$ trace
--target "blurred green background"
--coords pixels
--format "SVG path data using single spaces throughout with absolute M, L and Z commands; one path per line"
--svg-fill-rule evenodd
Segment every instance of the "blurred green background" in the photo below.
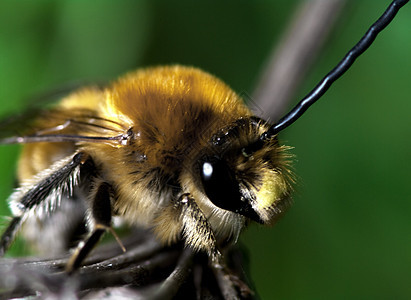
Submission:
M 296 148 L 292 151 L 296 156 L 295 170 L 299 177 L 293 207 L 274 228 L 250 227 L 241 239 L 247 246 L 250 256 L 252 277 L 261 299 L 411 299 L 411 199 L 410 195 L 411 105 L 411 4 L 408 4 L 369 50 L 304 117 L 282 134 L 282 139 Z M 21 1 L 1 0 L 0 5 L 0 107 L 2 116 L 21 110 L 29 97 L 77 81 L 107 80 L 141 66 L 176 63 L 198 66 L 220 77 L 237 91 L 251 93 L 268 55 L 288 21 L 297 1 L 117 1 Z M 307 76 L 295 102 L 314 86 L 361 36 L 386 7 L 389 1 L 351 0 L 316 63 Z M 12 189 L 18 146 L 0 146 L 0 206 L 2 215 L 9 215 L 6 200 Z

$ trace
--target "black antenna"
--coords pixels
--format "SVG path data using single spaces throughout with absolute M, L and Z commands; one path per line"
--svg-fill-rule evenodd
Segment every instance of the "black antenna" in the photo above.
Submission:
M 310 93 L 306 96 L 286 115 L 273 125 L 264 133 L 260 136 L 260 140 L 251 146 L 248 150 L 257 149 L 261 147 L 263 141 L 269 139 L 293 123 L 313 104 L 329 89 L 329 87 L 349 69 L 359 55 L 360 56 L 372 44 L 378 34 L 393 20 L 400 8 L 406 4 L 410 0 L 394 0 L 379 19 L 372 25 L 361 39 L 345 56 L 338 64 L 335 68 L 330 71 L 317 85 Z

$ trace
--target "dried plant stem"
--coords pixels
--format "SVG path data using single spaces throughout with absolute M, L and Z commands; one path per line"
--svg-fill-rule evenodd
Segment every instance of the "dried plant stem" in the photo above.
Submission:
M 314 61 L 331 30 L 336 22 L 346 0 L 314 0 L 310 1 L 302 1 L 296 10 L 294 16 L 291 20 L 289 25 L 283 36 L 273 50 L 262 74 L 252 97 L 255 108 L 255 113 L 261 117 L 272 122 L 277 121 L 281 115 L 283 115 L 290 102 L 293 98 L 308 69 Z

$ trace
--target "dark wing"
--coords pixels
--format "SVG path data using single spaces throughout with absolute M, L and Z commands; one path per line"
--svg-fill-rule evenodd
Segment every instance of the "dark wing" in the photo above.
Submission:
M 33 122 L 38 119 L 41 118 L 45 111 L 53 107 L 60 100 L 66 96 L 80 89 L 85 86 L 89 86 L 99 90 L 104 88 L 105 84 L 99 83 L 88 84 L 83 81 L 78 81 L 69 83 L 46 92 L 40 93 L 26 99 L 25 103 L 26 109 L 17 113 L 10 112 L 0 116 L 0 139 L 3 139 L 7 137 L 23 135 L 33 130 Z
M 75 109 L 67 110 L 61 109 L 57 106 L 54 108 L 44 108 L 44 105 L 51 106 L 58 95 L 60 99 L 63 92 L 56 92 L 51 95 L 45 96 L 23 112 L 0 120 L 0 144 L 28 143 L 39 142 L 77 142 L 81 141 L 98 142 L 117 141 L 121 142 L 128 138 L 125 134 L 128 128 L 118 122 L 98 116 L 95 111 L 87 109 Z M 68 91 L 63 94 L 67 95 Z M 99 89 L 101 87 L 94 87 Z
M 121 142 L 129 139 L 126 128 L 121 124 L 113 120 L 102 118 L 96 115 L 93 111 L 89 110 L 61 111 L 57 109 L 47 111 L 38 111 L 33 115 L 21 115 L 15 118 L 0 122 L 0 144 L 30 143 L 41 142 L 79 142 L 83 141 L 92 142 Z
M 32 108 L 14 115 L 5 117 L 0 120 L 0 139 L 2 140 L 9 137 L 14 136 L 18 136 L 23 135 L 33 130 L 32 126 L 34 121 L 35 120 L 40 117 L 42 113 L 42 109 L 36 108 Z

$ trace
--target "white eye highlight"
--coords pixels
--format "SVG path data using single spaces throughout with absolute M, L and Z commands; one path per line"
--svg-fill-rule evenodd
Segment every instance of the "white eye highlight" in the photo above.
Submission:
M 213 171 L 213 167 L 209 162 L 205 162 L 203 165 L 202 170 L 204 179 L 206 180 L 210 179 L 211 175 L 212 177 Z

